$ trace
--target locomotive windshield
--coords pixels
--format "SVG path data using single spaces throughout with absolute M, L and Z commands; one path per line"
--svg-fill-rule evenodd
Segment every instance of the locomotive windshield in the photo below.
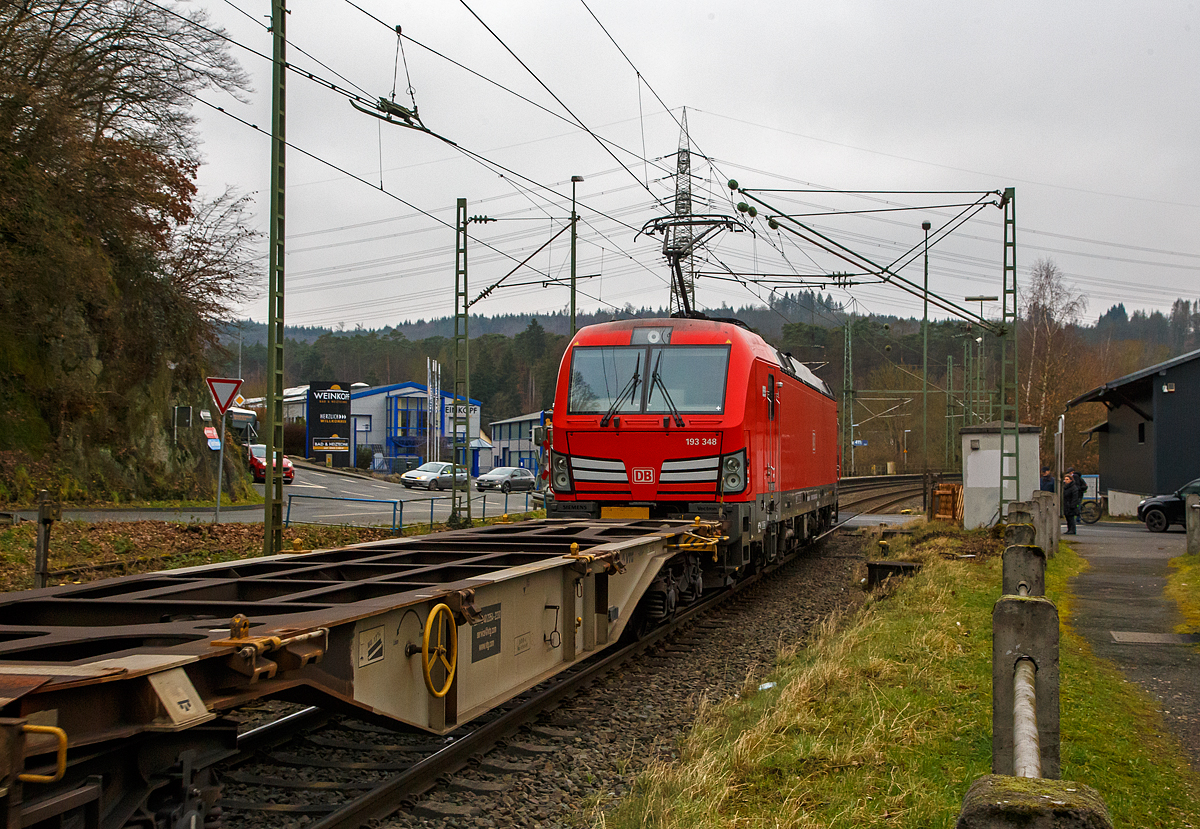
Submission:
M 597 347 L 576 347 L 573 352 L 569 402 L 570 413 L 695 413 L 716 414 L 723 413 L 729 346 Z
M 571 413 L 637 412 L 641 410 L 642 384 L 640 375 L 645 349 L 634 347 L 578 347 L 573 351 L 571 380 L 569 395 L 569 409 Z

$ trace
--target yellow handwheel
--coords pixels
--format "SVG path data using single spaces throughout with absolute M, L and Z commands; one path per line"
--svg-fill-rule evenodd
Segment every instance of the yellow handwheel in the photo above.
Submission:
M 445 603 L 439 603 L 431 611 L 425 624 L 421 654 L 424 680 L 428 690 L 434 697 L 441 698 L 446 696 L 454 679 L 457 662 L 457 629 L 452 611 Z M 446 669 L 445 683 L 440 689 L 435 688 L 431 672 L 434 666 L 439 663 Z M 444 638 L 445 628 L 444 620 L 449 623 L 449 634 Z

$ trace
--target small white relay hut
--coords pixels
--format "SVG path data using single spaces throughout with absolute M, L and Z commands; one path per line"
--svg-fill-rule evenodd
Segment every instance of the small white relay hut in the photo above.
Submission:
M 966 530 L 993 525 L 999 520 L 1001 471 L 1001 421 L 995 421 L 962 428 L 960 432 L 962 443 L 964 502 L 963 525 Z M 1005 495 L 1007 501 L 1026 501 L 1040 487 L 1040 429 L 1034 425 L 1020 424 L 1018 432 L 1019 493 L 1011 489 Z M 1011 481 L 1005 484 L 1012 487 Z

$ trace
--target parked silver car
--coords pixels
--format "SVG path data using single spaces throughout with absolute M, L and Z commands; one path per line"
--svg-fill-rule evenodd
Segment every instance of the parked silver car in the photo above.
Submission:
M 408 489 L 417 486 L 426 488 L 430 490 L 449 489 L 453 487 L 452 470 L 453 464 L 446 462 L 428 462 L 401 475 L 401 484 Z M 467 468 L 461 465 L 457 469 L 457 478 L 460 483 L 466 484 L 468 480 Z
M 515 490 L 536 490 L 538 483 L 538 478 L 529 470 L 518 467 L 497 467 L 481 475 L 476 480 L 476 488 L 481 491 L 489 489 L 498 489 L 505 493 Z

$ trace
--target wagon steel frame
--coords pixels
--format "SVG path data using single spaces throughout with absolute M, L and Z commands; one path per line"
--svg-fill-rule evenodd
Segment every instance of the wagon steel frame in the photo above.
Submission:
M 203 792 L 200 769 L 233 751 L 237 731 L 218 715 L 254 699 L 272 697 L 317 704 L 404 727 L 445 733 L 610 645 L 622 634 L 638 602 L 662 567 L 680 548 L 717 533 L 713 523 L 661 520 L 621 521 L 559 519 L 492 526 L 294 554 L 289 554 L 8 594 L 0 604 L 0 759 L 0 825 L 20 825 L 35 809 L 78 808 L 80 798 L 101 798 L 102 826 L 122 827 L 156 789 L 182 781 L 184 791 Z M 433 635 L 455 639 L 457 664 L 430 655 L 429 632 L 438 616 L 455 621 Z M 51 729 L 61 736 L 31 733 L 30 726 Z

